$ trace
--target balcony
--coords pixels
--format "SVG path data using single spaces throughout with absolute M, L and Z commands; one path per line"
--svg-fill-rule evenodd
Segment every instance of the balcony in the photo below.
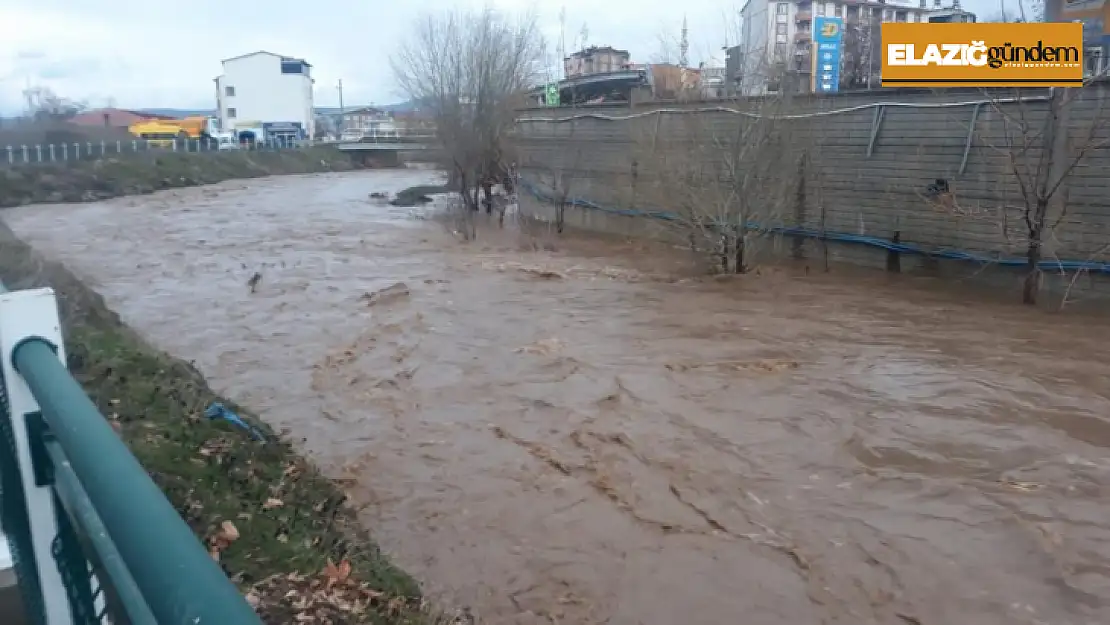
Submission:
M 808 31 L 797 31 L 794 35 L 794 43 L 806 42 L 810 41 L 811 37 L 811 33 L 807 30 Z
M 800 23 L 803 22 L 807 22 L 811 21 L 812 17 L 811 11 L 807 9 L 808 10 L 798 10 L 795 15 L 795 21 Z

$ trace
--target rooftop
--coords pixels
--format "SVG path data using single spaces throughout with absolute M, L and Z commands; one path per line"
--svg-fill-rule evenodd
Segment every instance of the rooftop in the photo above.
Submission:
M 295 62 L 301 62 L 310 67 L 312 67 L 312 65 L 303 59 L 274 53 L 268 51 L 261 50 L 225 59 L 220 62 L 224 63 L 262 54 L 277 57 L 284 61 Z
M 581 50 L 571 53 L 569 58 L 585 56 L 597 53 L 613 53 L 621 55 L 629 55 L 628 50 L 617 49 L 610 46 L 590 46 Z

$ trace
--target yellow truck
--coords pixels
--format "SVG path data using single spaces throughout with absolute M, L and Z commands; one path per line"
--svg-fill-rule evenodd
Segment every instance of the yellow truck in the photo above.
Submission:
M 149 147 L 172 147 L 174 141 L 188 138 L 180 126 L 170 120 L 147 120 L 130 125 L 129 132 L 133 135 L 144 140 Z
M 212 125 L 210 118 L 202 116 L 198 116 L 175 120 L 146 120 L 133 124 L 128 128 L 131 134 L 145 141 L 148 146 L 153 147 L 172 148 L 175 141 L 180 142 L 195 140 L 206 140 L 211 139 L 210 129 Z

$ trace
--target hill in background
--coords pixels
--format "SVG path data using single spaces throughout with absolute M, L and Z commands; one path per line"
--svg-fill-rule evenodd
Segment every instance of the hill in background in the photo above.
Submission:
M 176 117 L 203 116 L 215 115 L 216 111 L 212 109 L 188 109 L 166 108 L 140 108 L 134 109 L 138 112 Z M 346 111 L 369 106 L 374 106 L 384 111 L 397 112 L 411 112 L 417 108 L 417 103 L 410 101 L 384 105 L 355 105 L 345 106 Z M 338 114 L 341 110 L 337 107 L 315 107 L 314 112 L 318 115 L 327 115 Z

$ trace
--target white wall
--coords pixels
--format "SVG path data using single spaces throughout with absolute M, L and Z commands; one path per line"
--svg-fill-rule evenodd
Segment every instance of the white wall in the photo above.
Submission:
M 264 53 L 251 55 L 223 62 L 224 73 L 217 82 L 220 93 L 220 117 L 223 128 L 228 129 L 244 122 L 300 122 L 310 138 L 314 135 L 313 86 L 310 74 L 281 74 L 281 56 Z M 227 88 L 234 87 L 234 95 L 228 95 Z M 234 119 L 230 116 L 229 109 L 235 109 Z

